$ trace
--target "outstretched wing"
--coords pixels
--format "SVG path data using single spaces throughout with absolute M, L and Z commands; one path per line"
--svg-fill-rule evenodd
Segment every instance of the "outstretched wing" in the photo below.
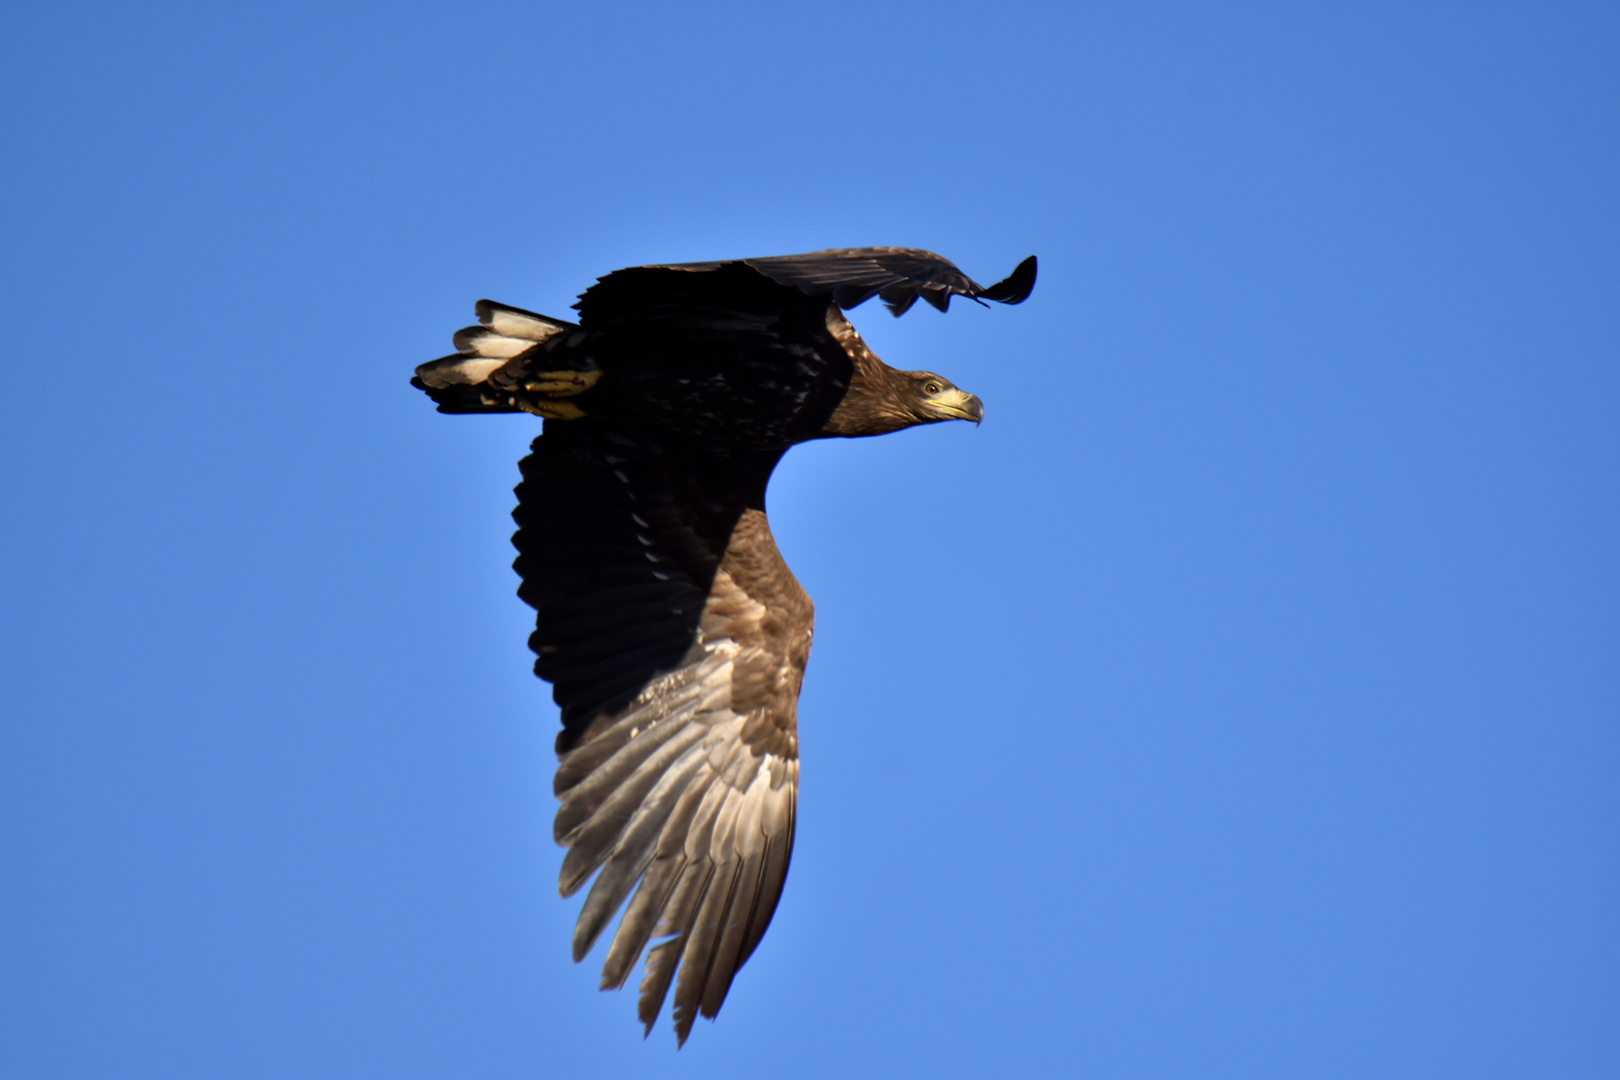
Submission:
M 780 558 L 763 513 L 764 487 L 780 453 L 671 453 L 596 425 L 549 423 L 522 465 L 516 537 L 522 597 L 537 608 L 536 673 L 552 682 L 565 726 L 558 739 L 556 840 L 567 848 L 558 887 L 568 897 L 596 873 L 575 928 L 574 957 L 582 959 L 629 896 L 604 964 L 602 987 L 622 987 L 650 940 L 637 1013 L 650 1030 L 674 981 L 676 1032 L 683 1043 L 697 1014 L 716 1016 L 737 971 L 756 947 L 775 910 L 791 856 L 797 787 L 796 703 L 810 644 L 814 607 Z
M 903 315 L 919 297 L 940 311 L 947 310 L 951 294 L 1017 305 L 1029 296 L 1035 283 L 1037 264 L 1034 255 L 1022 261 L 1008 277 L 987 288 L 979 285 L 947 259 L 926 250 L 889 247 L 826 250 L 798 255 L 776 256 L 738 260 L 776 282 L 796 287 L 809 296 L 827 296 L 842 309 L 853 308 L 877 294 L 895 316 Z M 670 265 L 672 269 L 711 270 L 726 265 L 726 261 Z

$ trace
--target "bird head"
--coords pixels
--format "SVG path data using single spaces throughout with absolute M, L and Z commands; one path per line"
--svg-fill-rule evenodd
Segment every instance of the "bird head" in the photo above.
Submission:
M 910 371 L 902 373 L 905 377 L 907 405 L 918 423 L 931 423 L 949 420 L 969 420 L 977 424 L 982 421 L 984 412 L 982 404 L 977 397 L 959 389 L 943 377 L 927 371 Z

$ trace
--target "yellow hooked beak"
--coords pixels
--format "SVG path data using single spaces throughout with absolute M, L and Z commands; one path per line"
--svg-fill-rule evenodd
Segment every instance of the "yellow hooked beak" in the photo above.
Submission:
M 969 420 L 977 424 L 981 422 L 984 414 L 982 403 L 976 396 L 957 389 L 950 389 L 933 396 L 929 400 L 931 407 L 944 418 Z

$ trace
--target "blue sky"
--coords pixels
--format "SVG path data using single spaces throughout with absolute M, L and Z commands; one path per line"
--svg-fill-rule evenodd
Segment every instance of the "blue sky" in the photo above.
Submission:
M 0 310 L 9 364 L 0 562 L 1 1066 L 25 1077 L 1044 1076 L 1115 1078 L 1613 1077 L 1620 1069 L 1618 410 L 1620 403 L 1620 16 L 1607 4 L 403 5 L 63 5 L 13 9 L 0 42 Z M 594 277 L 620 266 L 874 244 L 932 247 L 987 283 L 1036 252 L 1042 280 L 1023 307 L 853 314 L 872 346 L 895 366 L 933 368 L 985 400 L 987 421 L 794 450 L 769 495 L 778 543 L 819 606 L 816 644 L 801 706 L 803 788 L 796 858 L 776 921 L 724 1007 L 677 1055 L 666 1022 L 643 1043 L 630 994 L 598 994 L 595 963 L 573 966 L 550 829 L 555 708 L 530 673 L 506 516 L 531 419 L 438 416 L 406 380 L 487 297 L 558 315 Z

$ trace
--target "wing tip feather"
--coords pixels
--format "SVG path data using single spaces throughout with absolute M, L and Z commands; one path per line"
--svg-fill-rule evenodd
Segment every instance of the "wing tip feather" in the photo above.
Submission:
M 978 293 L 983 298 L 1006 304 L 1013 305 L 1021 303 L 1031 295 L 1037 276 L 1037 257 L 1031 255 L 1018 264 L 1014 271 L 1005 278 Z

